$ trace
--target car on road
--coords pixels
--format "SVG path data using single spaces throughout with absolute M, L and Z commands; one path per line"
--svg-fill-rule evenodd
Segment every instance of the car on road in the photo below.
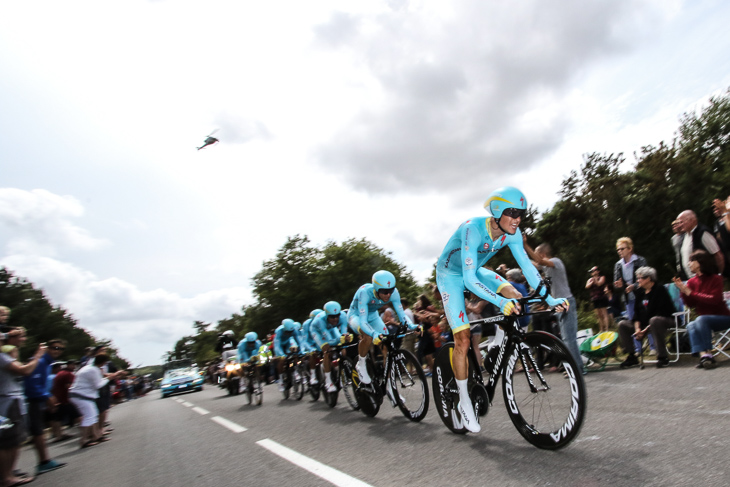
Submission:
M 160 387 L 162 399 L 176 393 L 195 391 L 201 391 L 203 387 L 204 378 L 196 367 L 186 367 L 167 370 L 164 375 L 161 382 Z

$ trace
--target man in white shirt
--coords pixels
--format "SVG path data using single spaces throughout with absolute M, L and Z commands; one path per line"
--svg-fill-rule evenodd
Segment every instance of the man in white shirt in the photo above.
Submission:
M 694 276 L 689 267 L 689 258 L 694 250 L 705 250 L 712 255 L 716 262 L 720 273 L 724 271 L 725 260 L 723 254 L 717 241 L 711 232 L 703 225 L 699 225 L 696 214 L 691 210 L 686 210 L 678 215 L 677 219 L 681 227 L 681 232 L 680 237 L 672 241 L 678 247 L 680 260 L 677 265 L 683 275 L 683 281 Z

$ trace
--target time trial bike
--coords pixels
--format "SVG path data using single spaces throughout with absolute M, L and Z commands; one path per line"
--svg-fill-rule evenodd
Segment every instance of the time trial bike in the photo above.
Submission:
M 468 352 L 469 369 L 468 374 L 468 390 L 478 419 L 486 415 L 493 398 L 498 380 L 503 376 L 502 386 L 504 401 L 509 416 L 519 433 L 531 444 L 542 449 L 555 450 L 566 446 L 578 436 L 586 414 L 587 394 L 581 366 L 577 363 L 562 340 L 547 332 L 537 331 L 526 333 L 521 331 L 516 319 L 522 316 L 550 313 L 555 311 L 541 311 L 534 313 L 486 318 L 470 322 L 499 325 L 504 331 L 504 336 L 500 344 L 490 350 L 485 366 L 489 375 L 488 381 L 484 382 L 476 352 L 470 344 Z M 452 341 L 442 347 L 435 360 L 432 382 L 435 403 L 441 420 L 452 432 L 460 434 L 466 433 L 458 409 L 459 394 L 452 368 L 452 361 L 454 345 Z M 518 299 L 523 311 L 526 305 L 544 303 L 543 298 L 529 296 Z M 565 373 L 548 373 L 548 369 L 540 370 L 544 363 L 556 365 L 555 369 Z

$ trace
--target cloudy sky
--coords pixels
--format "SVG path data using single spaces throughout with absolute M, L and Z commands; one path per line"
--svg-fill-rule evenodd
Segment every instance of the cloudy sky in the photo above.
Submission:
M 492 189 L 507 184 L 519 186 L 542 211 L 555 203 L 560 183 L 589 151 L 632 154 L 643 146 L 671 140 L 682 112 L 695 110 L 730 86 L 730 2 L 697 0 L 593 1 L 400 0 L 324 1 L 33 1 L 4 3 L 0 24 L 0 264 L 31 280 L 96 336 L 113 339 L 122 354 L 135 364 L 152 364 L 199 320 L 216 322 L 251 302 L 250 279 L 292 234 L 307 234 L 315 244 L 364 237 L 390 251 L 420 279 L 427 276 L 444 243 L 462 220 L 482 213 L 482 203 Z M 200 151 L 195 150 L 213 129 L 222 142 Z

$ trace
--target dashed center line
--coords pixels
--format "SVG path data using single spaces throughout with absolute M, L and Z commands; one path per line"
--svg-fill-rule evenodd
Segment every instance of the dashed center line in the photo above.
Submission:
M 265 439 L 255 442 L 260 446 L 299 467 L 339 487 L 373 487 L 366 483 L 293 450 L 286 447 L 269 439 Z M 240 433 L 248 430 L 245 427 L 219 416 L 212 416 L 211 420 L 235 433 Z M 178 398 L 176 401 L 187 407 L 192 407 L 192 410 L 202 415 L 211 414 L 208 410 L 195 406 L 191 403 Z
M 268 439 L 263 439 L 256 443 L 284 459 L 337 486 L 346 487 L 371 487 L 370 485 L 335 469 L 303 455 L 273 441 Z
M 211 420 L 225 427 L 235 433 L 243 432 L 247 430 L 246 428 L 226 419 L 219 416 L 213 416 Z

